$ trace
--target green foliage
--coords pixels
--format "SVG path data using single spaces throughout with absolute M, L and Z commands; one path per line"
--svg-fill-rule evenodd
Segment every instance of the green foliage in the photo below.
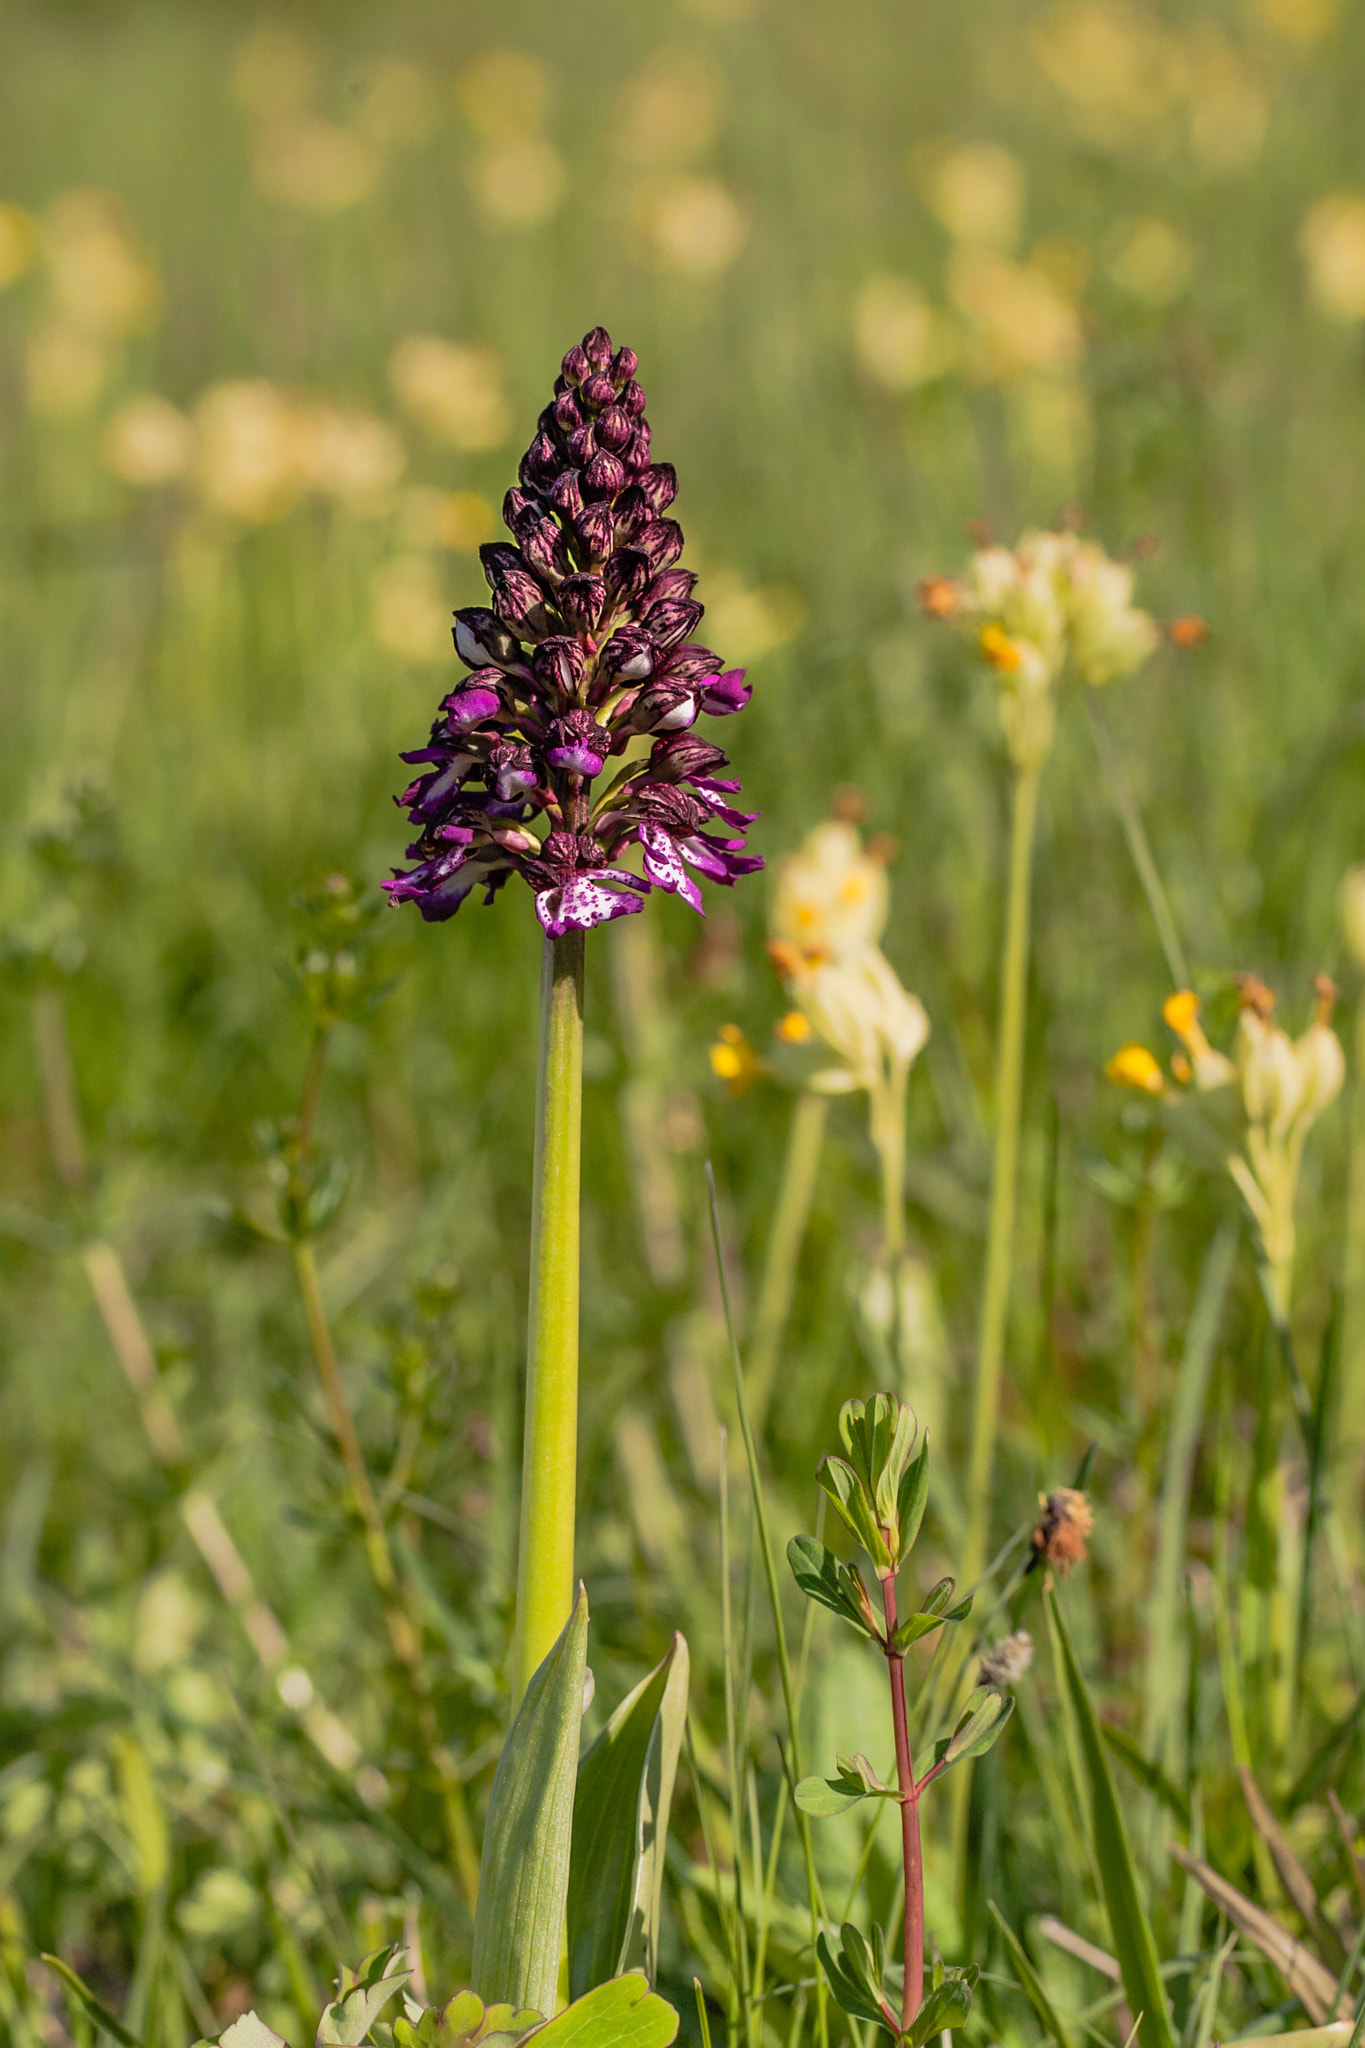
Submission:
M 483 1849 L 470 1971 L 483 1998 L 549 2012 L 555 2003 L 568 1888 L 579 1738 L 584 1701 L 588 1621 L 587 1596 L 581 1586 L 571 1618 L 527 1687 L 500 1758 L 491 1793 Z
M 687 1714 L 690 1662 L 686 1640 L 678 1633 L 664 1659 L 626 1696 L 580 1761 L 574 1803 L 567 1909 L 570 1991 L 576 1998 L 639 1962 L 651 1983 L 656 1975 L 668 1819 Z
M 403 1959 L 403 1948 L 395 1944 L 366 1958 L 355 1972 L 343 1967 L 337 1982 L 337 1996 L 324 2010 L 317 2028 L 317 2048 L 360 2048 L 384 2010 L 408 1982 L 412 1971 Z

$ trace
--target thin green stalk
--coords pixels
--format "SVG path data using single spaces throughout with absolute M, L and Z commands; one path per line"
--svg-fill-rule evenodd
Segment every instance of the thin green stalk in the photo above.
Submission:
M 570 1615 L 573 1597 L 577 1432 L 584 933 L 571 930 L 557 940 L 545 939 L 542 974 L 540 1051 L 531 1252 L 531 1282 L 513 1686 L 513 1709 Z
M 1026 1013 L 1031 875 L 1040 778 L 1037 767 L 1017 770 L 1013 794 L 1008 891 L 997 1048 L 994 1155 L 986 1264 L 981 1311 L 968 1484 L 968 1528 L 961 1576 L 969 1584 L 979 1576 L 987 1549 L 1002 1367 L 1007 1326 L 1014 1231 Z
M 905 1246 L 905 1171 L 906 1149 L 905 1123 L 908 1068 L 896 1065 L 885 1075 L 871 1098 L 871 1129 L 881 1168 L 883 1221 L 883 1255 L 892 1274 Z
M 1122 824 L 1137 875 L 1146 898 L 1173 983 L 1177 991 L 1190 987 L 1190 972 L 1156 862 L 1118 753 L 1093 689 L 1084 691 L 1088 717 L 1105 780 Z
M 1340 1409 L 1343 1426 L 1336 1452 L 1337 1480 L 1335 1491 L 1342 1502 L 1354 1501 L 1358 1490 L 1355 1480 L 1365 1453 L 1365 992 L 1358 999 L 1355 1027 L 1353 1072 L 1350 1094 L 1350 1154 L 1342 1269 L 1343 1310 Z
M 793 1299 L 800 1252 L 811 1213 L 828 1112 L 828 1098 L 804 1089 L 796 1096 L 748 1352 L 748 1380 L 751 1410 L 757 1431 L 762 1430 L 772 1392 L 781 1345 Z
M 747 1933 L 744 1908 L 743 1877 L 744 1844 L 743 1777 L 745 1765 L 740 1753 L 736 1696 L 736 1662 L 733 1631 L 728 1483 L 728 1443 L 722 1426 L 719 1483 L 723 1684 L 730 1811 L 732 1875 L 736 1933 L 737 1997 L 747 2039 L 752 2039 L 753 2016 Z
M 784 1620 L 754 1434 L 746 1394 L 743 1367 L 736 1335 L 723 1253 L 717 1196 L 713 1168 L 708 1160 L 706 1169 L 713 1240 L 730 1352 L 737 1409 L 746 1456 L 755 1517 L 773 1621 L 780 1678 L 788 1727 L 788 1750 L 784 1759 L 794 1785 L 803 1776 L 800 1746 L 799 1718 Z M 806 1871 L 813 1950 L 825 1911 L 815 1862 L 809 1817 L 797 1809 L 797 1821 Z M 822 1975 L 817 1982 L 817 2037 L 821 2048 L 828 2048 L 828 2019 L 826 1989 Z

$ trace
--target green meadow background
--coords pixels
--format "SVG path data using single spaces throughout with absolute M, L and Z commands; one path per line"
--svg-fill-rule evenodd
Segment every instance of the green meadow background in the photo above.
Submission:
M 1359 149 L 1365 17 L 1331 0 L 676 0 L 233 7 L 12 0 L 0 25 L 0 1717 L 0 2021 L 20 2048 L 64 2039 L 64 2008 L 32 1954 L 56 1948 L 176 2048 L 250 2003 L 287 2033 L 340 1954 L 419 1930 L 437 1988 L 460 1981 L 469 1930 L 322 1407 L 288 1252 L 272 1239 L 268 1124 L 296 1113 L 310 1040 L 297 972 L 320 928 L 301 901 L 337 874 L 373 889 L 403 853 L 402 764 L 456 677 L 448 613 L 481 593 L 477 555 L 566 348 L 598 321 L 638 351 L 658 458 L 673 462 L 710 645 L 752 670 L 753 706 L 719 733 L 761 818 L 751 843 L 775 862 L 851 787 L 896 850 L 886 951 L 933 1025 L 911 1083 L 910 1218 L 923 1313 L 899 1389 L 933 1425 L 937 1477 L 923 1570 L 952 1568 L 984 1234 L 1008 783 L 991 680 L 915 603 L 920 578 L 960 568 L 976 540 L 1070 517 L 1138 563 L 1138 602 L 1210 629 L 1163 650 L 1103 702 L 1216 1033 L 1226 1039 L 1233 972 L 1256 969 L 1301 1029 L 1317 970 L 1337 973 L 1347 1045 L 1360 989 L 1337 932 L 1339 877 L 1365 850 L 1365 170 Z M 367 1009 L 337 1027 L 317 1127 L 348 1179 L 317 1256 L 362 1440 L 412 1564 L 432 1697 L 477 1829 L 504 1713 L 519 1445 L 539 938 L 525 890 L 434 929 L 387 911 L 362 936 Z M 580 1565 L 593 1603 L 598 1700 L 609 1707 L 682 1626 L 692 1640 L 701 1767 L 720 1738 L 717 1491 L 728 1369 L 703 1213 L 703 1160 L 714 1160 L 739 1303 L 754 1298 L 792 1101 L 772 1078 L 732 1097 L 707 1059 L 725 1023 L 765 1054 L 785 1000 L 765 957 L 762 878 L 691 913 L 671 899 L 589 942 Z M 1094 1554 L 1067 1598 L 1108 1713 L 1139 1727 L 1156 1491 L 1174 1373 L 1202 1258 L 1235 1199 L 1223 1175 L 1177 1159 L 1102 1076 L 1120 1041 L 1161 1043 L 1165 966 L 1080 703 L 1068 697 L 1043 794 L 1028 1027 L 1023 1184 L 995 1525 L 1001 1541 L 1093 1446 Z M 778 1531 L 812 1526 L 814 1467 L 842 1400 L 883 1373 L 857 1302 L 877 1233 L 878 1184 L 860 1100 L 836 1104 L 765 1436 Z M 991 1882 L 1017 1925 L 1048 1909 L 1105 1938 L 1029 1746 L 1005 1740 Z M 1254 1261 L 1241 1250 L 1189 1525 L 1196 1564 L 1241 1517 L 1258 1340 Z M 1348 1100 L 1309 1143 L 1297 1305 L 1303 1356 L 1313 1360 L 1339 1272 Z M 183 1468 L 157 1462 L 91 1289 L 90 1243 L 115 1247 L 188 1448 Z M 680 1782 L 664 1972 L 676 2000 L 720 1967 L 693 1791 Z M 270 1677 L 185 1529 L 186 1477 L 211 1496 L 304 1684 Z M 813 1751 L 885 1745 L 860 1664 L 821 1619 L 806 1697 Z M 1358 1693 L 1326 1604 L 1292 1738 L 1264 1762 L 1281 1789 Z M 1206 1685 L 1190 1712 L 1232 1875 L 1250 1852 L 1197 1604 Z M 65 1019 L 90 1180 L 64 1185 L 43 1106 Z M 969 1936 L 948 1880 L 946 1808 L 930 1850 L 930 1926 L 948 1956 Z M 766 1811 L 778 1775 L 762 1619 L 752 1731 Z M 306 1687 L 350 1733 L 328 1764 L 298 1714 Z M 1027 2009 L 1003 2004 L 979 2038 L 1026 2038 Z M 833 1884 L 858 1851 L 834 1824 L 820 1838 Z M 1033 1677 L 1035 1733 L 1056 1725 L 1049 1669 Z M 1343 1752 L 1341 1796 L 1362 1790 L 1359 1742 Z

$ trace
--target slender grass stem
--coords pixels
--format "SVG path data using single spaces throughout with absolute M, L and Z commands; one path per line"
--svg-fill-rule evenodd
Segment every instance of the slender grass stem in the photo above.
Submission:
M 919 1815 L 919 1789 L 915 1781 L 909 1739 L 903 1657 L 889 1648 L 898 1623 L 894 1576 L 887 1576 L 882 1585 L 886 1629 L 887 1663 L 890 1683 L 901 1820 L 904 1881 L 902 2031 L 908 2030 L 920 2007 L 923 1994 L 924 1956 L 924 1904 L 922 1854 Z
M 513 1708 L 568 1618 L 572 1606 L 577 1445 L 579 1283 L 584 934 L 572 930 L 557 940 L 546 939 L 542 972 L 541 1033 L 531 1257 L 531 1287 L 513 1685 Z
M 1036 767 L 1018 770 L 1014 782 L 1006 924 L 1002 964 L 995 1097 L 995 1134 L 986 1266 L 981 1307 L 968 1484 L 968 1527 L 961 1574 L 967 1583 L 977 1579 L 986 1555 L 1013 1249 L 1027 995 L 1030 894 L 1040 775 Z
M 827 1122 L 828 1098 L 804 1090 L 796 1096 L 748 1352 L 748 1381 L 751 1412 L 756 1430 L 761 1433 L 771 1398 L 783 1338 L 795 1290 L 800 1252 L 810 1218 Z
M 714 1172 L 708 1160 L 706 1170 L 713 1239 L 731 1359 L 737 1409 L 746 1457 L 755 1518 L 773 1621 L 781 1685 L 788 1728 L 788 1751 L 784 1759 L 793 1784 L 802 1777 L 799 1715 L 756 1446 L 745 1386 L 743 1367 L 736 1334 L 724 1259 Z M 813 1949 L 825 1911 L 814 1855 L 809 1818 L 797 1808 L 797 1821 L 807 1879 Z M 828 2048 L 828 2010 L 823 1976 L 817 1981 L 817 2037 L 821 2048 Z
M 1093 689 L 1085 690 L 1085 700 L 1090 726 L 1108 790 L 1119 816 L 1138 878 L 1142 886 L 1175 989 L 1190 987 L 1189 968 L 1151 846 L 1108 725 Z
M 1342 1264 L 1343 1311 L 1340 1410 L 1343 1426 L 1336 1454 L 1339 1476 L 1337 1490 L 1343 1500 L 1353 1499 L 1359 1489 L 1351 1483 L 1365 1453 L 1365 994 L 1358 1002 L 1355 1026 L 1353 1073 L 1350 1094 L 1349 1170 Z

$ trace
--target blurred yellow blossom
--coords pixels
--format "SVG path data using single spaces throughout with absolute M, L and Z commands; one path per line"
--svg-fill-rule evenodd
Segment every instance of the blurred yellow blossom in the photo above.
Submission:
M 1157 18 L 1125 0 L 1056 0 L 1035 17 L 1030 34 L 1035 57 L 1050 82 L 1071 102 L 1082 131 L 1097 141 L 1110 142 L 1150 126 L 1178 102 L 1188 83 L 1188 62 L 1180 39 Z
M 982 141 L 935 152 L 924 166 L 923 184 L 928 205 L 956 241 L 1008 253 L 1017 243 L 1022 225 L 1025 194 L 1024 172 L 1017 158 L 999 144 Z
M 397 344 L 389 359 L 389 378 L 400 403 L 433 437 L 463 451 L 475 452 L 502 446 L 510 429 L 511 417 L 496 358 L 486 348 L 455 343 L 436 335 L 415 333 Z
M 762 1063 L 740 1026 L 730 1023 L 721 1026 L 709 1052 L 710 1065 L 714 1074 L 726 1083 L 732 1095 L 741 1095 L 762 1072 Z
M 1199 1020 L 1201 1003 L 1191 990 L 1179 990 L 1168 997 L 1163 1007 L 1163 1020 L 1180 1040 L 1186 1055 L 1189 1077 L 1201 1092 L 1218 1089 L 1231 1083 L 1236 1077 L 1232 1062 L 1210 1044 Z
M 461 68 L 456 81 L 456 99 L 467 122 L 480 134 L 493 138 L 534 133 L 540 128 L 549 100 L 549 75 L 540 61 L 520 51 L 495 48 L 481 53 Z
M 876 943 L 884 929 L 889 908 L 889 887 L 884 863 L 865 850 L 860 834 L 851 823 L 831 818 L 808 834 L 800 850 L 778 863 L 770 917 L 770 932 L 774 940 L 796 947 L 806 962 L 837 956 Z
M 804 1012 L 797 1008 L 784 1013 L 774 1026 L 774 1034 L 783 1044 L 808 1044 L 814 1036 L 813 1027 Z
M 985 381 L 1005 381 L 1030 373 L 1059 374 L 1073 369 L 1083 355 L 1083 333 L 1077 307 L 1049 273 L 1037 263 L 1019 263 L 983 249 L 961 246 L 955 250 L 948 271 L 948 294 L 972 324 L 973 344 L 970 360 L 974 375 Z
M 748 234 L 748 211 L 723 183 L 711 177 L 680 176 L 661 185 L 648 196 L 645 206 L 645 221 L 657 259 L 663 267 L 698 276 L 715 274 L 729 267 L 739 255 Z
M 1189 104 L 1191 150 L 1200 168 L 1213 175 L 1235 172 L 1253 163 L 1262 149 L 1270 113 L 1267 92 L 1242 56 L 1211 38 L 1193 43 L 1191 54 L 1193 73 Z
M 199 447 L 197 478 L 203 499 L 210 508 L 251 524 L 281 516 L 293 504 L 302 486 L 300 426 L 295 408 L 286 394 L 265 379 L 229 380 L 210 387 L 194 408 Z
M 711 147 L 718 132 L 722 81 L 714 67 L 703 59 L 680 52 L 657 52 L 629 82 L 624 91 L 620 135 L 624 154 L 646 165 L 691 161 Z
M 1307 45 L 1319 40 L 1331 29 L 1338 17 L 1338 0 L 1260 0 L 1262 14 L 1267 25 L 1289 40 Z
M 1157 308 L 1172 303 L 1185 289 L 1193 272 L 1194 254 L 1188 239 L 1167 221 L 1156 215 L 1146 215 L 1130 223 L 1108 267 L 1110 278 L 1126 295 Z
M 160 286 L 155 267 L 128 227 L 118 200 L 105 192 L 80 190 L 61 194 L 48 209 L 43 224 L 43 244 L 52 302 L 62 323 L 103 340 L 117 341 L 152 324 L 160 308 Z
M 404 491 L 399 507 L 399 530 L 404 543 L 411 547 L 443 547 L 457 553 L 475 553 L 480 545 L 493 539 L 498 531 L 498 518 L 491 504 L 480 494 L 468 491 L 447 492 L 431 486 L 414 485 Z
M 947 317 L 931 305 L 911 280 L 886 273 L 870 277 L 860 290 L 855 306 L 855 344 L 858 361 L 869 376 L 889 390 L 910 390 L 939 376 L 952 367 L 958 353 L 956 336 Z
M 1139 1043 L 1130 1043 L 1121 1047 L 1105 1064 L 1106 1077 L 1117 1084 L 1156 1096 L 1164 1094 L 1166 1084 L 1159 1064 L 1148 1048 Z
M 370 195 L 378 182 L 383 160 L 370 141 L 348 128 L 313 117 L 298 117 L 264 126 L 255 137 L 252 156 L 253 176 L 257 187 L 267 198 L 307 211 L 330 212 L 347 210 Z
M 1356 193 L 1337 192 L 1320 199 L 1307 213 L 1300 228 L 1299 245 L 1306 266 L 1309 291 L 1320 310 L 1339 321 L 1352 323 L 1365 320 L 1365 196 Z
M 350 119 L 356 130 L 379 149 L 410 146 L 426 138 L 434 124 L 436 108 L 433 92 L 427 77 L 416 62 L 395 54 L 378 58 L 362 70 L 355 82 L 353 110 Z
M 83 328 L 55 320 L 41 326 L 29 336 L 26 348 L 26 386 L 28 401 L 36 413 L 53 418 L 71 418 L 89 410 L 104 388 L 111 367 L 108 352 L 102 342 Z
M 106 468 L 123 481 L 137 487 L 155 487 L 178 480 L 188 473 L 194 461 L 196 442 L 194 428 L 186 415 L 163 396 L 148 393 L 131 397 L 118 407 L 105 425 L 99 448 Z
M 37 253 L 38 239 L 36 228 L 31 216 L 20 207 L 10 202 L 0 202 L 0 290 L 14 284 L 31 269 Z
M 372 414 L 341 410 L 318 401 L 301 408 L 297 419 L 298 458 L 301 481 L 308 488 L 359 510 L 380 509 L 387 503 L 406 463 L 406 452 L 399 436 L 390 425 Z
M 799 595 L 783 585 L 752 587 L 733 571 L 714 568 L 707 576 L 707 616 L 709 627 L 739 665 L 751 666 L 795 637 L 804 619 L 805 607 Z
M 269 119 L 296 113 L 310 102 L 317 85 L 319 65 L 315 48 L 291 30 L 276 24 L 263 24 L 252 30 L 238 46 L 232 78 L 237 99 L 252 115 Z
M 551 142 L 540 136 L 515 134 L 491 138 L 470 156 L 467 173 L 470 187 L 485 213 L 495 222 L 509 227 L 533 227 L 551 218 L 566 192 L 567 174 L 561 155 Z
M 422 555 L 401 555 L 380 567 L 372 584 L 372 619 L 375 638 L 382 648 L 407 662 L 439 662 L 449 657 L 451 608 L 430 557 Z

